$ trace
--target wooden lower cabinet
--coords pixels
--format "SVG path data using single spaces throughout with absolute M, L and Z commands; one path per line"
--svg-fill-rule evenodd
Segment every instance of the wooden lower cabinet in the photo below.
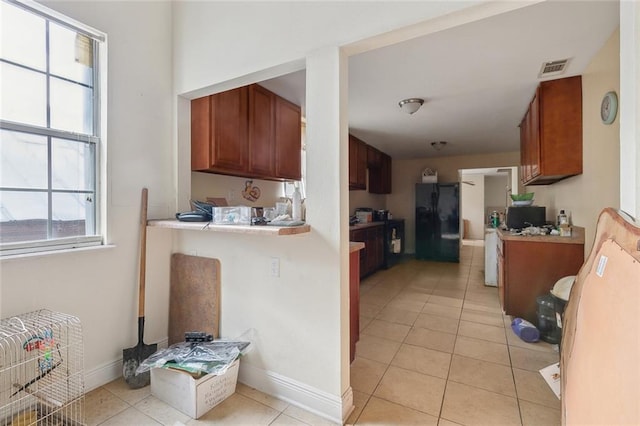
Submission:
M 365 248 L 360 251 L 360 277 L 367 276 L 381 268 L 384 263 L 384 224 L 363 228 L 350 231 L 350 241 L 361 242 L 365 243 Z
M 359 339 L 359 296 L 360 274 L 360 260 L 359 262 L 360 251 L 351 251 L 350 254 L 350 317 L 350 362 L 354 361 L 356 344 Z
M 537 296 L 547 295 L 557 280 L 563 277 L 577 274 L 584 261 L 584 240 L 573 243 L 565 242 L 546 242 L 534 241 L 529 237 L 515 237 L 518 239 L 504 239 L 500 237 L 498 241 L 498 282 L 500 302 L 503 310 L 506 314 L 516 317 L 523 318 L 537 325 Z

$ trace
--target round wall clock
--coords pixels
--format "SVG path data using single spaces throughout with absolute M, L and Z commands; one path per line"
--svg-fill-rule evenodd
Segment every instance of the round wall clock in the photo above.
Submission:
M 611 124 L 615 120 L 617 112 L 618 104 L 618 100 L 617 95 L 615 91 L 610 91 L 604 95 L 601 104 L 601 119 L 604 124 Z

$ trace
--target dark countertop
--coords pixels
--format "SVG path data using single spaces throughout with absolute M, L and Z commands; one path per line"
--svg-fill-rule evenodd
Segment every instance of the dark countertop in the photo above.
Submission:
M 386 222 L 379 221 L 377 222 L 360 223 L 349 227 L 349 231 L 361 229 L 378 226 L 384 226 Z

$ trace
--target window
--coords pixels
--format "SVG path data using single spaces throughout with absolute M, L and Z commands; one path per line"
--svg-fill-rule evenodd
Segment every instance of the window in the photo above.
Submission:
M 106 37 L 96 31 L 32 2 L 24 3 L 13 0 L 0 0 L 0 176 L 0 251 L 1 255 L 101 244 L 99 193 L 101 134 L 100 88 L 104 89 L 103 75 L 99 75 L 99 59 Z

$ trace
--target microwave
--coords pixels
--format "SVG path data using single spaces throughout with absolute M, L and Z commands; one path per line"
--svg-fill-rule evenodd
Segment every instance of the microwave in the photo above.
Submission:
M 534 226 L 543 226 L 546 222 L 546 207 L 542 206 L 510 206 L 507 210 L 507 215 L 506 224 L 508 229 L 521 229 L 531 225 Z

